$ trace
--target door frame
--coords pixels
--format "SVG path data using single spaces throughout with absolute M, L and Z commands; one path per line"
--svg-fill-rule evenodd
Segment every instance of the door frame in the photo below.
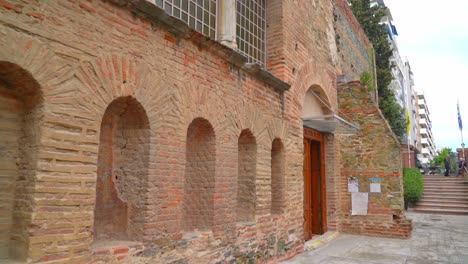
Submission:
M 319 175 L 320 179 L 320 192 L 321 208 L 319 208 L 321 217 L 321 221 L 322 225 L 321 228 L 323 234 L 328 230 L 327 225 L 327 216 L 326 211 L 327 213 L 326 198 L 326 190 L 325 167 L 325 155 L 324 138 L 324 134 L 316 130 L 304 126 L 303 132 L 304 131 L 304 140 L 317 141 L 320 145 L 320 171 Z M 306 236 L 305 231 L 305 226 L 304 229 L 304 237 Z M 313 235 L 319 235 L 311 233 Z M 305 186 L 304 191 L 305 193 Z

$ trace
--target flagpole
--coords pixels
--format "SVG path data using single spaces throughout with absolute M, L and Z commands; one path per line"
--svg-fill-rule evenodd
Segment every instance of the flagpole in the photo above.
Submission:
M 462 129 L 460 129 L 461 138 L 462 154 L 463 159 L 465 162 L 465 156 L 464 147 L 465 145 L 463 140 L 463 136 Z
M 465 158 L 464 145 L 465 145 L 463 141 L 463 134 L 462 132 L 463 128 L 461 116 L 460 111 L 458 98 L 457 100 L 457 107 L 458 121 L 461 137 L 462 154 L 463 160 L 465 163 Z
M 410 139 L 408 135 L 408 143 L 407 141 L 408 149 L 408 167 L 412 168 L 410 167 L 412 167 L 411 164 L 411 159 L 410 144 Z

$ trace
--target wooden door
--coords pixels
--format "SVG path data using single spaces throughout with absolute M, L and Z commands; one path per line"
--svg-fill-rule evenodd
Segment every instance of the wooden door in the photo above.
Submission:
M 312 236 L 312 214 L 311 183 L 311 179 L 310 174 L 311 176 L 310 149 L 310 140 L 305 138 L 304 139 L 304 158 L 303 167 L 304 189 L 304 200 L 303 204 L 304 212 L 304 239 L 309 240 Z
M 324 144 L 323 135 L 319 132 L 304 127 L 304 156 L 303 167 L 304 189 L 304 239 L 307 240 L 311 238 L 315 235 L 323 234 L 326 230 L 326 220 L 325 191 L 324 154 Z
M 322 202 L 321 175 L 321 163 L 320 142 L 316 141 L 311 141 L 310 146 L 311 180 L 311 193 L 312 227 L 312 234 L 323 234 L 322 211 Z

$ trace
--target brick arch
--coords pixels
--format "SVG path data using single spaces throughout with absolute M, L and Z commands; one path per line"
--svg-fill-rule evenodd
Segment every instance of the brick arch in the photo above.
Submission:
M 51 49 L 39 40 L 21 34 L 9 29 L 6 29 L 0 33 L 0 39 L 9 39 L 9 42 L 0 42 L 0 61 L 10 62 L 28 73 L 26 75 L 34 76 L 34 82 L 41 87 L 47 87 L 49 83 L 56 81 L 61 76 L 57 76 L 56 68 L 48 71 L 49 65 L 56 63 L 59 59 Z M 42 89 L 39 89 L 42 95 Z
M 0 206 L 2 210 L 0 217 L 0 259 L 9 258 L 24 261 L 28 255 L 29 247 L 29 226 L 31 225 L 34 202 L 34 190 L 37 181 L 36 176 L 39 145 L 39 138 L 37 134 L 40 130 L 43 113 L 43 98 L 40 85 L 30 72 L 18 65 L 9 61 L 0 61 L 0 165 L 0 175 L 0 185 L 3 189 L 0 193 Z
M 215 185 L 216 161 L 216 136 L 213 128 L 209 121 L 203 118 L 195 118 L 190 124 L 187 129 L 185 169 L 183 204 L 183 223 L 182 227 L 184 231 L 193 231 L 197 230 L 204 231 L 211 231 L 214 225 L 215 205 L 214 207 Z
M 238 153 L 237 151 L 238 159 L 237 158 L 238 166 L 236 205 L 237 203 L 236 213 L 238 222 L 255 221 L 256 203 L 257 196 L 256 193 L 257 158 L 257 144 L 256 139 L 250 129 L 243 129 L 238 138 Z
M 290 130 L 289 125 L 281 119 L 275 118 L 271 118 L 268 122 L 267 129 L 267 135 L 262 143 L 263 146 L 267 146 L 268 148 L 271 146 L 271 142 L 273 142 L 273 140 L 277 138 L 282 140 L 284 145 L 285 144 L 284 140 L 288 139 L 288 134 Z
M 233 140 L 237 140 L 243 130 L 247 129 L 251 131 L 252 135 L 255 137 L 257 142 L 262 142 L 267 141 L 266 137 L 268 137 L 267 128 L 267 121 L 261 110 L 244 101 L 242 101 L 228 108 L 228 121 L 229 125 L 227 126 L 229 135 Z
M 95 116 L 97 120 L 100 120 L 108 106 L 112 101 L 120 97 L 132 96 L 139 101 L 142 106 L 151 115 L 148 115 L 150 126 L 154 126 L 163 123 L 165 117 L 174 111 L 172 94 L 167 83 L 159 72 L 153 71 L 149 65 L 133 56 L 111 53 L 102 54 L 93 60 L 82 62 L 75 76 L 81 84 L 78 93 L 79 101 L 83 100 L 82 105 L 87 114 Z
M 229 112 L 228 107 L 225 103 L 225 99 L 211 87 L 194 80 L 190 83 L 185 83 L 179 86 L 174 86 L 174 95 L 178 118 L 178 125 L 176 128 L 176 132 L 182 133 L 186 132 L 186 129 L 195 118 L 204 118 L 209 120 L 218 139 L 228 136 L 231 130 L 227 129 L 229 126 L 228 118 L 227 117 Z M 183 133 L 181 136 L 186 137 Z
M 270 211 L 272 215 L 277 214 L 282 214 L 285 210 L 286 189 L 285 170 L 285 148 L 283 142 L 280 138 L 276 138 L 272 141 L 271 148 L 271 204 Z
M 296 120 L 300 119 L 305 95 L 310 88 L 318 89 L 321 93 L 323 98 L 327 100 L 327 102 L 336 113 L 338 108 L 337 102 L 336 81 L 336 73 L 334 69 L 330 67 L 326 68 L 311 60 L 302 65 L 299 69 L 295 81 L 292 85 L 290 91 L 286 94 L 288 103 L 287 106 L 287 113 L 290 114 L 292 119 Z
M 108 106 L 102 120 L 100 132 L 96 189 L 96 200 L 94 212 L 94 241 L 128 240 L 142 241 L 143 237 L 146 201 L 140 195 L 146 193 L 148 186 L 148 174 L 150 143 L 149 139 L 151 133 L 147 113 L 138 101 L 131 96 L 117 98 Z

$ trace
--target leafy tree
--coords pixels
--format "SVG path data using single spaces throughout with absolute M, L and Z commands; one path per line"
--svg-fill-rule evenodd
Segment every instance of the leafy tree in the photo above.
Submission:
M 406 131 L 406 120 L 404 112 L 400 105 L 396 102 L 394 92 L 388 87 L 393 78 L 391 74 L 391 64 L 389 59 L 392 55 L 392 50 L 388 40 L 385 25 L 380 24 L 381 19 L 385 14 L 385 8 L 377 5 L 371 6 L 370 4 L 370 0 L 349 0 L 353 13 L 373 45 L 376 57 L 376 63 L 377 81 L 379 100 L 379 106 L 384 116 L 389 123 L 394 133 L 395 133 L 401 140 Z
M 444 164 L 444 160 L 447 155 L 449 154 L 451 158 L 450 167 L 452 171 L 456 171 L 457 165 L 457 159 L 455 153 L 451 151 L 451 148 L 445 148 L 436 155 L 429 163 L 430 166 L 437 167 L 439 168 L 438 172 L 441 172 L 445 170 Z

